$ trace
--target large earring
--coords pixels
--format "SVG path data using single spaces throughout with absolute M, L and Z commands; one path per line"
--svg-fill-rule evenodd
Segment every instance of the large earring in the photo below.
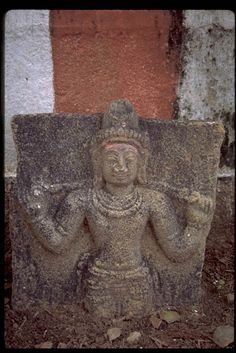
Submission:
M 139 153 L 138 166 L 138 173 L 137 178 L 138 182 L 142 185 L 147 183 L 147 177 L 146 172 L 148 157 L 148 150 L 146 149 L 141 149 L 143 150 Z
M 96 189 L 101 189 L 103 184 L 102 170 L 101 167 L 102 162 L 101 157 L 101 148 L 99 147 L 97 148 L 93 148 L 91 151 L 91 155 L 93 170 L 93 187 Z

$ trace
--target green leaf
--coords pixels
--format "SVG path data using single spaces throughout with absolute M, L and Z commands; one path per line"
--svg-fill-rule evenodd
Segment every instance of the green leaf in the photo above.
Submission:
M 176 321 L 179 321 L 180 319 L 180 315 L 175 311 L 161 311 L 160 314 L 160 318 L 168 323 L 172 323 Z
M 222 279 L 218 279 L 220 280 L 215 281 L 215 285 L 218 290 L 220 290 L 224 289 L 225 285 L 225 281 Z

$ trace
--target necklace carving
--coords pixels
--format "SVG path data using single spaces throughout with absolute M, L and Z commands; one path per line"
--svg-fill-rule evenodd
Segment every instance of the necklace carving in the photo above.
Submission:
M 101 213 L 106 216 L 109 216 L 118 218 L 132 215 L 136 213 L 140 209 L 142 202 L 142 196 L 136 188 L 132 193 L 128 194 L 130 195 L 115 196 L 107 192 L 103 189 L 98 190 L 92 190 L 92 199 L 94 207 Z

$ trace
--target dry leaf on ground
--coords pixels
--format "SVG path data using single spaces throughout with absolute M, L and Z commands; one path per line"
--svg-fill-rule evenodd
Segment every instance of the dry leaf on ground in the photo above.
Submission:
M 151 339 L 155 342 L 158 347 L 159 348 L 163 348 L 161 347 L 166 346 L 167 348 L 168 344 L 166 342 L 162 341 L 155 337 L 150 336 Z
M 52 348 L 53 347 L 53 343 L 50 341 L 46 341 L 44 342 L 43 342 L 39 344 L 35 345 L 35 348 Z
M 107 334 L 107 335 L 109 339 L 109 341 L 112 341 L 119 337 L 121 334 L 121 329 L 117 327 L 112 328 L 108 329 Z
M 227 325 L 223 326 L 220 326 L 215 329 L 213 336 L 213 340 L 216 344 L 222 348 L 226 347 L 227 346 L 231 343 L 234 342 L 234 327 Z
M 162 322 L 162 320 L 153 315 L 150 317 L 150 321 L 152 325 L 154 328 L 159 329 L 160 326 Z
M 127 337 L 127 341 L 128 343 L 132 343 L 136 342 L 140 339 L 141 335 L 141 333 L 137 331 L 133 331 L 135 332 L 131 332 L 129 336 Z
M 229 304 L 233 304 L 234 302 L 234 293 L 228 293 L 226 296 L 227 301 Z

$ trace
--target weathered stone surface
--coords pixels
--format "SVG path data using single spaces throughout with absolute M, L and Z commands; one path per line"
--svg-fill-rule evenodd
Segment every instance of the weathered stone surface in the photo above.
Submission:
M 235 212 L 235 176 L 234 175 L 230 176 L 224 176 L 218 177 L 216 191 L 216 206 L 213 219 L 212 221 L 211 228 L 209 235 L 209 239 L 219 242 L 223 243 L 227 240 L 228 241 L 234 241 L 234 234 Z
M 13 192 L 12 242 L 13 254 L 13 306 L 20 308 L 28 304 L 59 303 L 76 304 L 83 300 L 87 309 L 101 316 L 146 315 L 153 309 L 168 305 L 190 305 L 199 301 L 201 296 L 201 273 L 204 259 L 205 243 L 210 228 L 215 206 L 215 195 L 221 143 L 225 134 L 221 123 L 164 121 L 137 120 L 131 105 L 126 101 L 119 101 L 112 104 L 106 113 L 95 116 L 79 116 L 67 114 L 41 114 L 29 116 L 15 116 L 12 124 L 18 155 L 17 180 Z

